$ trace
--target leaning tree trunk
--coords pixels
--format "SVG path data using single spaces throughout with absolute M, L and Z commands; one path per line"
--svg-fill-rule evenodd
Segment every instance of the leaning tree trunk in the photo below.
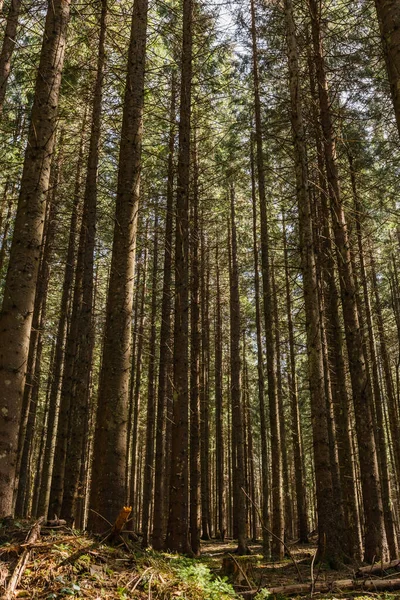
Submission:
M 25 368 L 28 354 L 44 223 L 45 200 L 49 185 L 50 169 L 56 129 L 58 104 L 66 41 L 67 24 L 69 18 L 70 0 L 53 0 L 48 6 L 44 35 L 32 109 L 28 141 L 25 157 L 8 270 L 5 283 L 3 303 L 0 318 L 0 393 L 2 409 L 0 419 L 0 516 L 11 514 L 17 455 L 18 435 L 23 393 L 26 375 Z
M 139 206 L 143 120 L 144 80 L 146 49 L 148 0 L 134 0 L 133 9 L 121 135 L 113 244 L 107 302 L 102 367 L 100 377 L 96 424 L 93 455 L 92 480 L 90 499 L 89 528 L 96 531 L 104 530 L 104 521 L 96 512 L 112 523 L 124 504 L 126 496 L 125 488 L 127 427 L 129 389 L 129 374 L 131 362 L 131 326 L 138 208 Z
M 188 291 L 189 225 L 190 159 L 192 67 L 192 48 L 193 0 L 183 0 L 183 26 L 179 138 L 179 151 L 177 175 L 175 253 L 175 287 L 173 371 L 174 391 L 170 477 L 169 510 L 166 545 L 169 550 L 181 552 L 191 552 L 188 537 L 188 411 L 189 405 L 188 382 L 188 319 L 189 297 Z

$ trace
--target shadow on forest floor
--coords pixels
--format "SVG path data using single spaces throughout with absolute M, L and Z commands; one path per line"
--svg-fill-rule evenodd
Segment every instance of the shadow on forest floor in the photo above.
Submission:
M 113 546 L 105 543 L 103 539 L 63 527 L 59 528 L 43 527 L 37 539 L 27 545 L 26 540 L 32 530 L 33 521 L 3 520 L 0 524 L 0 595 L 2 599 L 21 598 L 55 600 L 66 598 L 102 600 L 146 600 L 231 600 L 241 598 L 273 599 L 282 600 L 286 596 L 269 594 L 268 589 L 276 586 L 297 584 L 300 577 L 305 583 L 310 581 L 311 563 L 316 547 L 312 545 L 290 546 L 293 560 L 288 558 L 280 562 L 264 561 L 259 544 L 251 544 L 252 556 L 238 557 L 233 554 L 236 547 L 234 540 L 227 540 L 224 544 L 217 540 L 202 543 L 202 554 L 200 558 L 192 559 L 172 554 L 141 550 L 139 544 L 126 535 Z M 349 569 L 340 573 L 316 567 L 314 576 L 319 582 L 350 578 L 355 574 Z M 392 600 L 400 595 L 364 593 L 348 594 L 336 594 L 314 594 L 314 598 L 376 598 Z M 227 559 L 234 565 L 240 563 L 239 576 L 235 569 L 226 577 L 222 568 Z M 13 591 L 11 583 L 19 572 L 20 576 Z M 301 597 L 309 598 L 311 594 L 307 593 Z

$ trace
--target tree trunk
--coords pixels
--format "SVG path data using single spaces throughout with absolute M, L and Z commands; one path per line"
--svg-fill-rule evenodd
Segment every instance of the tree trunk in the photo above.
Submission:
M 260 94 L 259 83 L 258 56 L 255 11 L 254 0 L 251 0 L 251 23 L 253 67 L 254 102 L 256 133 L 257 161 L 258 189 L 260 206 L 261 238 L 261 258 L 263 285 L 263 296 L 266 344 L 269 409 L 271 436 L 272 490 L 272 531 L 274 535 L 272 539 L 271 548 L 273 557 L 279 560 L 284 557 L 284 511 L 282 469 L 282 462 L 276 372 L 276 351 L 274 335 L 273 298 L 271 281 L 269 225 L 267 211 L 263 150 Z
M 78 208 L 80 200 L 81 168 L 83 158 L 85 119 L 85 114 L 82 130 L 77 166 L 76 178 L 68 241 L 60 306 L 60 316 L 57 329 L 55 352 L 53 364 L 53 374 L 49 399 L 49 411 L 45 446 L 44 448 L 43 469 L 40 493 L 38 501 L 38 514 L 47 515 L 50 498 L 50 492 L 56 444 L 59 412 L 60 407 L 58 399 L 63 368 L 64 348 L 73 280 L 74 276 L 76 235 L 78 219 Z
M 353 160 L 349 154 L 350 174 L 354 203 L 358 253 L 359 261 L 359 270 L 363 294 L 365 315 L 367 326 L 372 374 L 372 387 L 375 411 L 375 433 L 380 471 L 381 489 L 386 535 L 391 560 L 398 556 L 398 548 L 392 510 L 389 470 L 385 435 L 384 412 L 384 400 L 381 388 L 377 354 L 370 299 L 365 262 L 361 221 L 362 209 L 359 198 Z M 396 427 L 396 439 L 399 431 Z M 360 306 L 360 317 L 362 311 Z
M 371 393 L 368 383 L 356 302 L 356 292 L 352 268 L 347 227 L 340 192 L 333 126 L 320 27 L 319 7 L 316 0 L 310 0 L 313 46 L 315 55 L 316 75 L 318 85 L 320 116 L 328 185 L 328 194 L 330 200 L 341 292 L 346 341 L 353 394 L 363 496 L 365 527 L 365 549 L 364 558 L 366 562 L 386 558 L 387 546 L 384 526 L 377 457 L 374 437 L 371 407 Z
M 225 459 L 224 444 L 223 418 L 224 414 L 223 403 L 223 359 L 222 336 L 222 318 L 219 259 L 219 246 L 217 240 L 216 255 L 216 308 L 215 331 L 215 409 L 216 439 L 216 477 L 218 528 L 220 540 L 224 541 L 226 530 L 225 505 L 225 472 L 224 463 Z
M 133 510 L 139 496 L 137 487 L 138 471 L 137 451 L 139 435 L 139 423 L 141 382 L 142 374 L 143 351 L 144 335 L 145 311 L 145 301 L 147 290 L 147 265 L 148 261 L 147 244 L 144 250 L 142 273 L 142 287 L 141 291 L 139 325 L 137 333 L 137 339 L 138 337 L 135 371 L 134 387 L 130 394 L 130 402 L 132 406 L 133 419 L 131 435 L 132 439 L 131 449 L 131 474 L 130 497 L 129 503 Z M 145 240 L 147 240 L 148 234 L 148 222 L 146 226 Z M 134 518 L 138 517 L 135 510 Z
M 375 4 L 378 18 L 381 35 L 383 52 L 386 64 L 391 93 L 399 135 L 400 135 L 400 7 L 397 0 L 375 0 Z
M 158 215 L 155 213 L 154 222 L 153 266 L 152 276 L 151 311 L 150 334 L 148 372 L 146 436 L 145 462 L 144 469 L 143 492 L 142 527 L 142 547 L 147 548 L 149 541 L 150 519 L 153 488 L 154 458 L 154 439 L 156 408 L 155 403 L 155 376 L 156 354 L 156 329 L 157 307 L 157 284 L 158 262 Z
M 188 381 L 188 326 L 189 292 L 188 288 L 189 222 L 190 160 L 191 112 L 192 68 L 192 36 L 193 4 L 192 0 L 183 0 L 183 9 L 180 113 L 179 134 L 179 150 L 177 176 L 175 254 L 175 305 L 173 369 L 174 395 L 170 476 L 169 509 L 166 544 L 169 550 L 180 552 L 191 552 L 188 536 L 188 413 L 189 406 Z
M 335 567 L 342 562 L 343 554 L 341 532 L 337 530 L 338 517 L 338 508 L 334 501 L 330 463 L 327 408 L 325 400 L 323 353 L 322 346 L 320 311 L 317 276 L 314 249 L 313 226 L 309 192 L 304 126 L 303 124 L 298 51 L 293 14 L 293 7 L 290 0 L 285 0 L 285 12 L 290 85 L 292 134 L 294 148 L 301 256 L 305 305 L 308 363 L 310 388 L 316 494 L 318 517 L 318 554 Z
M 155 471 L 152 545 L 155 550 L 161 550 L 164 544 L 165 528 L 164 509 L 166 509 L 165 494 L 169 482 L 166 476 L 166 467 L 165 444 L 166 430 L 168 377 L 171 360 L 171 294 L 172 260 L 173 215 L 174 193 L 174 159 L 176 104 L 176 77 L 173 71 L 171 83 L 170 121 L 167 183 L 167 197 L 165 221 L 165 237 L 161 315 L 160 348 L 157 407 L 156 442 L 156 453 L 155 458 L 157 467 Z
M 48 189 L 57 118 L 57 111 L 66 40 L 66 33 L 69 14 L 70 0 L 54 0 L 48 7 L 43 42 L 32 110 L 28 141 L 23 170 L 8 271 L 6 278 L 0 322 L 0 393 L 2 408 L 0 419 L 0 517 L 11 513 L 17 456 L 18 435 L 23 393 L 26 375 L 25 369 L 28 353 L 44 223 L 45 199 Z
M 0 54 L 0 118 L 1 120 L 6 93 L 8 78 L 10 74 L 12 54 L 13 54 L 16 43 L 16 36 L 21 5 L 21 0 L 11 0 L 7 20 L 6 27 L 4 35 L 2 48 Z
M 201 347 L 200 324 L 200 308 L 199 304 L 200 296 L 199 239 L 200 235 L 199 224 L 199 197 L 198 180 L 199 176 L 197 158 L 196 137 L 194 137 L 193 148 L 193 183 L 192 206 L 192 225 L 190 233 L 191 245 L 190 249 L 191 261 L 191 295 L 190 304 L 191 332 L 190 355 L 190 508 L 190 540 L 192 552 L 197 557 L 200 553 L 200 486 L 201 482 L 200 459 L 200 351 Z
M 201 374 L 200 397 L 201 418 L 200 423 L 201 459 L 201 503 L 202 539 L 208 541 L 211 537 L 210 484 L 210 435 L 209 412 L 209 349 L 209 271 L 207 245 L 205 236 L 204 225 L 204 215 L 202 218 L 201 241 L 201 354 Z
M 129 373 L 131 362 L 131 323 L 133 303 L 133 289 L 136 243 L 137 219 L 140 195 L 141 152 L 142 148 L 144 80 L 146 49 L 148 0 L 134 0 L 122 123 L 112 257 L 107 301 L 102 370 L 100 376 L 93 456 L 92 481 L 90 500 L 91 508 L 113 523 L 125 501 L 125 462 L 129 389 Z M 91 510 L 89 517 L 89 528 L 95 531 L 104 531 L 104 521 Z M 112 488 L 113 494 L 107 493 Z
M 259 258 L 257 229 L 257 215 L 256 190 L 253 140 L 251 140 L 250 152 L 251 164 L 252 200 L 253 230 L 254 281 L 254 286 L 256 314 L 257 348 L 258 399 L 260 414 L 261 458 L 262 513 L 263 525 L 262 531 L 263 545 L 263 551 L 266 556 L 270 556 L 271 550 L 271 543 L 270 536 L 267 530 L 270 526 L 269 501 L 269 472 L 268 468 L 269 464 L 267 438 L 265 394 L 264 359 L 263 354 L 262 333 L 260 295 Z
M 102 104 L 102 92 L 104 71 L 107 10 L 107 0 L 101 0 L 101 6 L 99 40 L 96 78 L 94 90 L 92 118 L 82 219 L 76 269 L 74 296 L 73 302 L 77 310 L 72 312 L 77 324 L 71 323 L 71 330 L 76 330 L 77 338 L 75 348 L 73 376 L 74 382 L 70 404 L 70 412 L 68 446 L 68 459 L 65 470 L 63 500 L 61 514 L 70 526 L 73 522 L 75 517 L 76 502 L 80 480 L 82 457 L 85 444 L 85 435 L 87 423 L 94 336 L 93 331 L 94 258 L 97 214 L 97 182 Z
M 290 369 L 288 369 L 288 379 L 290 399 L 292 438 L 294 461 L 297 511 L 298 527 L 298 535 L 300 543 L 308 543 L 308 530 L 307 497 L 305 483 L 304 458 L 302 444 L 302 437 L 297 385 L 297 379 L 295 353 L 294 329 L 292 313 L 292 305 L 291 290 L 289 274 L 289 266 L 285 217 L 283 212 L 283 234 L 285 277 L 286 304 L 288 324 Z
M 241 365 L 240 348 L 241 325 L 239 279 L 237 253 L 237 245 L 235 215 L 235 195 L 232 183 L 230 192 L 231 214 L 231 241 L 230 274 L 230 314 L 231 386 L 232 426 L 232 469 L 233 473 L 234 519 L 237 529 L 238 545 L 237 554 L 242 555 L 248 553 L 248 545 L 246 534 L 246 498 L 244 492 L 246 488 L 245 484 L 244 429 L 242 399 Z

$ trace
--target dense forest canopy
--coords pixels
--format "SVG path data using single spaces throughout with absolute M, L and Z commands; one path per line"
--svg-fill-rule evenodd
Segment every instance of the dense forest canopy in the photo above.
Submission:
M 0 516 L 63 518 L 70 527 L 101 533 L 121 515 L 140 536 L 142 546 L 199 556 L 202 540 L 235 538 L 238 554 L 247 554 L 250 540 L 261 539 L 264 556 L 282 560 L 291 539 L 306 543 L 317 534 L 318 557 L 334 567 L 353 561 L 371 562 L 398 558 L 400 495 L 400 200 L 400 0 L 242 0 L 229 3 L 198 0 L 51 0 L 5 0 L 0 3 L 0 296 Z

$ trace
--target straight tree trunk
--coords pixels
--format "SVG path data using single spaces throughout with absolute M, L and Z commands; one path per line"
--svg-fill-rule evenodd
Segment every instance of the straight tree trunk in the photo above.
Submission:
M 67 249 L 60 306 L 60 316 L 57 329 L 56 342 L 53 366 L 53 372 L 49 400 L 49 411 L 43 461 L 43 469 L 40 492 L 38 502 L 38 514 L 47 515 L 50 498 L 50 493 L 58 426 L 60 384 L 62 377 L 64 350 L 67 328 L 72 286 L 74 277 L 76 236 L 78 220 L 78 209 L 80 200 L 81 168 L 83 159 L 85 119 L 84 120 L 78 157 L 76 178 Z
M 28 353 L 44 223 L 45 200 L 48 189 L 57 118 L 57 112 L 66 40 L 67 25 L 69 17 L 70 0 L 53 0 L 48 7 L 40 61 L 35 89 L 27 147 L 25 156 L 8 270 L 6 277 L 0 323 L 0 393 L 2 408 L 0 419 L 0 517 L 11 513 L 17 457 L 18 436 L 23 393 L 26 374 L 25 369 Z
M 114 521 L 125 501 L 125 458 L 127 438 L 127 426 L 129 391 L 129 371 L 131 363 L 131 323 L 133 303 L 133 290 L 136 244 L 137 220 L 139 205 L 143 122 L 144 83 L 147 31 L 148 0 L 134 0 L 133 10 L 122 123 L 112 257 L 107 300 L 102 369 L 100 376 L 93 456 L 92 479 L 90 499 L 89 529 L 100 532 L 104 529 L 104 521 L 95 514 L 100 514 L 110 522 Z M 113 494 L 108 493 L 112 488 Z
M 273 305 L 274 319 L 277 374 L 277 390 L 279 417 L 280 434 L 282 453 L 282 474 L 284 498 L 285 516 L 285 537 L 291 539 L 292 537 L 292 527 L 293 523 L 292 506 L 289 482 L 288 447 L 284 409 L 282 374 L 281 359 L 281 342 L 278 303 L 278 299 L 276 281 L 276 268 L 272 257 L 271 266 L 271 271 L 272 289 L 274 301 Z
M 201 414 L 200 425 L 201 457 L 201 502 L 202 540 L 209 540 L 211 537 L 210 485 L 210 459 L 209 455 L 210 451 L 209 394 L 209 328 L 209 274 L 208 253 L 206 247 L 206 240 L 204 228 L 204 215 L 202 218 L 201 241 L 201 356 L 201 370 L 200 403 Z
M 368 383 L 356 302 L 356 291 L 352 269 L 347 226 L 340 192 L 335 143 L 325 64 L 320 27 L 319 9 L 316 0 L 310 0 L 313 45 L 319 96 L 320 115 L 330 203 L 337 256 L 345 332 L 350 374 L 352 386 L 360 464 L 365 524 L 365 538 L 364 561 L 369 562 L 376 560 L 386 559 L 387 551 L 376 449 L 375 445 L 371 407 L 371 392 Z
M 219 246 L 217 240 L 216 255 L 216 308 L 215 331 L 215 409 L 216 439 L 216 477 L 217 499 L 217 517 L 219 537 L 221 541 L 224 541 L 226 531 L 225 502 L 225 474 L 224 464 L 225 460 L 224 443 L 224 435 L 223 420 L 224 416 L 223 403 L 223 375 L 222 316 L 220 278 L 219 253 Z
M 76 331 L 77 322 L 72 313 L 76 307 L 71 294 L 68 298 L 67 320 L 65 324 L 65 331 L 66 339 L 64 353 L 61 349 L 62 368 L 58 374 L 61 381 L 60 399 L 56 425 L 56 437 L 53 462 L 53 469 L 51 475 L 51 485 L 48 506 L 49 518 L 59 517 L 61 509 L 64 485 L 64 477 L 68 443 L 68 433 L 70 409 L 70 400 L 72 395 L 73 375 L 73 370 L 75 355 Z M 75 205 L 78 206 L 80 196 L 82 165 L 84 146 L 83 138 L 86 125 L 86 110 L 82 125 L 81 144 L 78 164 L 76 172 L 74 196 Z M 71 285 L 74 279 L 74 269 L 72 273 L 65 271 L 65 277 Z M 57 401 L 58 388 L 53 385 L 52 398 Z M 62 298 L 63 303 L 67 298 Z M 70 325 L 74 324 L 74 330 Z
M 156 439 L 155 459 L 157 467 L 155 471 L 152 545 L 155 550 L 161 550 L 164 544 L 165 528 L 164 508 L 166 508 L 165 493 L 169 483 L 166 474 L 165 440 L 167 431 L 166 421 L 167 413 L 167 397 L 169 368 L 171 364 L 171 292 L 172 266 L 173 220 L 174 188 L 174 158 L 176 105 L 176 77 L 173 71 L 171 82 L 170 121 L 167 184 L 167 197 L 165 221 L 165 236 L 161 317 L 159 370 L 158 379 Z
M 173 390 L 174 399 L 173 412 L 171 459 L 170 473 L 169 512 L 166 543 L 166 548 L 172 551 L 191 553 L 188 535 L 188 419 L 189 404 L 188 381 L 188 325 L 189 291 L 188 261 L 189 255 L 189 208 L 190 174 L 191 102 L 192 78 L 192 56 L 193 42 L 192 38 L 193 0 L 183 0 L 183 5 L 181 81 L 179 137 L 179 150 L 177 174 L 175 251 L 175 300 L 174 317 Z
M 44 246 L 38 278 L 30 346 L 30 355 L 28 359 L 28 365 L 31 361 L 31 373 L 27 372 L 27 382 L 25 386 L 26 406 L 26 423 L 21 422 L 20 431 L 20 443 L 21 455 L 18 468 L 18 491 L 16 499 L 15 514 L 21 516 L 27 516 L 25 509 L 26 501 L 30 491 L 30 477 L 35 469 L 29 468 L 29 463 L 32 453 L 32 443 L 34 438 L 41 367 L 43 343 L 42 336 L 46 320 L 47 298 L 50 275 L 50 265 L 53 254 L 59 203 L 57 196 L 58 189 L 61 178 L 62 160 L 62 150 L 60 145 L 59 155 L 54 168 L 55 173 L 52 179 L 52 193 L 48 201 L 49 206 L 46 221 L 44 239 Z
M 392 376 L 389 352 L 386 337 L 384 319 L 382 309 L 382 304 L 378 284 L 375 262 L 372 251 L 370 249 L 371 279 L 372 287 L 375 303 L 374 303 L 379 343 L 380 353 L 383 370 L 387 400 L 388 411 L 394 458 L 394 466 L 396 470 L 398 480 L 400 483 L 400 439 L 398 434 L 399 428 L 399 423 L 398 410 Z
M 193 183 L 192 206 L 192 224 L 190 233 L 191 279 L 190 308 L 191 331 L 190 356 L 190 504 L 189 508 L 190 516 L 190 540 L 192 552 L 197 557 L 200 553 L 200 486 L 201 482 L 200 459 L 200 354 L 201 346 L 200 323 L 200 287 L 199 242 L 200 233 L 199 226 L 199 197 L 198 180 L 199 176 L 197 158 L 196 138 L 194 136 L 193 149 Z
M 138 340 L 137 347 L 133 397 L 130 393 L 130 402 L 133 406 L 133 420 L 131 436 L 132 436 L 131 453 L 131 474 L 130 497 L 130 505 L 133 509 L 139 497 L 137 485 L 138 485 L 138 468 L 137 453 L 139 434 L 139 420 L 141 393 L 141 386 L 143 362 L 144 329 L 145 321 L 145 302 L 147 290 L 147 271 L 148 255 L 146 246 L 144 250 L 142 273 L 142 287 L 141 292 L 139 325 L 137 335 Z M 147 240 L 148 234 L 148 222 L 146 226 L 145 240 Z M 134 518 L 138 517 L 135 512 Z
M 4 35 L 2 48 L 0 54 L 0 118 L 1 120 L 6 93 L 8 79 L 10 74 L 12 57 L 16 43 L 16 36 L 21 5 L 21 0 L 11 0 L 9 10 L 7 17 L 6 27 Z
M 264 166 L 259 78 L 258 55 L 255 11 L 254 0 L 250 1 L 253 68 L 254 102 L 256 134 L 258 189 L 260 208 L 261 236 L 261 260 L 263 284 L 263 296 L 267 365 L 267 374 L 271 439 L 272 487 L 272 531 L 274 535 L 272 539 L 271 550 L 274 558 L 281 560 L 284 555 L 284 510 L 282 468 L 282 460 L 277 389 L 276 366 L 276 349 L 274 335 L 273 297 L 271 280 L 270 257 L 270 244 L 269 225 L 267 211 L 266 192 Z
M 230 319 L 231 383 L 232 437 L 232 467 L 233 479 L 234 511 L 233 517 L 237 528 L 238 545 L 237 554 L 242 555 L 248 553 L 248 545 L 246 533 L 246 500 L 244 492 L 246 488 L 245 484 L 244 429 L 242 398 L 241 366 L 240 347 L 241 323 L 239 281 L 237 254 L 237 245 L 235 215 L 235 195 L 232 183 L 230 193 L 231 215 L 231 238 L 230 283 Z
M 339 507 L 335 503 L 333 496 L 332 476 L 330 468 L 330 461 L 327 407 L 325 397 L 323 353 L 322 345 L 319 294 L 314 250 L 313 227 L 310 201 L 304 127 L 303 123 L 297 41 L 291 0 L 285 0 L 285 13 L 291 106 L 291 117 L 296 176 L 296 188 L 299 217 L 299 228 L 306 320 L 308 366 L 310 387 L 314 464 L 316 484 L 316 494 L 318 517 L 318 554 L 335 567 L 343 561 L 342 535 L 337 527 Z
M 93 330 L 94 257 L 97 213 L 97 178 L 101 127 L 102 93 L 104 71 L 107 10 L 107 0 L 101 0 L 99 40 L 96 79 L 94 89 L 92 117 L 82 219 L 76 269 L 74 296 L 73 304 L 77 307 L 72 316 L 76 318 L 76 325 L 71 322 L 71 329 L 76 331 L 77 335 L 73 376 L 74 382 L 70 404 L 68 455 L 64 477 L 64 490 L 61 514 L 70 526 L 73 522 L 75 517 L 76 504 L 81 472 L 83 451 L 85 446 L 85 436 L 88 420 L 88 411 L 94 337 Z
M 400 7 L 397 0 L 375 0 L 375 5 L 381 34 L 382 48 L 386 64 L 392 99 L 398 130 L 400 136 Z
M 286 304 L 288 324 L 289 348 L 289 354 L 290 368 L 288 371 L 288 377 L 290 400 L 293 453 L 295 474 L 296 499 L 297 507 L 298 533 L 299 543 L 308 543 L 308 530 L 307 497 L 305 483 L 304 458 L 302 444 L 302 437 L 298 395 L 297 384 L 297 378 L 295 352 L 294 329 L 292 313 L 292 302 L 289 269 L 287 238 L 284 212 L 283 214 L 283 234 L 285 277 Z
M 313 114 L 318 167 L 319 207 L 319 218 L 315 220 L 320 223 L 320 227 L 322 234 L 319 238 L 321 250 L 318 254 L 318 262 L 321 266 L 324 308 L 329 380 L 333 403 L 339 462 L 340 474 L 343 502 L 345 531 L 348 541 L 348 556 L 361 561 L 362 553 L 362 542 L 355 483 L 354 462 L 352 456 L 350 413 L 350 401 L 347 389 L 347 381 L 342 328 L 339 310 L 340 300 L 336 280 L 336 270 L 328 201 L 328 194 L 320 127 L 318 113 L 318 95 L 314 73 L 315 69 L 310 51 L 309 56 L 310 87 L 313 99 Z
M 147 402 L 146 437 L 146 443 L 143 486 L 142 535 L 142 547 L 147 548 L 149 541 L 151 505 L 153 492 L 154 452 L 154 440 L 156 409 L 155 399 L 156 393 L 155 377 L 156 355 L 156 327 L 157 309 L 158 255 L 158 215 L 156 214 L 154 220 L 154 233 L 153 256 L 151 307 L 150 338 L 149 348 Z
M 352 156 L 349 154 L 350 173 L 355 210 L 355 216 L 360 278 L 363 293 L 365 317 L 366 316 L 370 355 L 372 387 L 375 411 L 375 435 L 380 469 L 381 491 L 386 535 L 391 560 L 397 558 L 398 548 L 392 510 L 389 470 L 385 433 L 384 412 L 384 400 L 381 388 L 374 328 L 373 323 L 370 298 L 367 281 L 361 221 L 362 209 L 359 198 Z M 399 431 L 396 427 L 396 439 Z M 360 306 L 360 317 L 362 311 Z
M 256 314 L 257 348 L 258 399 L 260 414 L 261 456 L 262 515 L 263 523 L 262 533 L 263 543 L 263 551 L 266 556 L 270 556 L 271 550 L 271 543 L 270 536 L 267 530 L 270 526 L 269 499 L 269 463 L 267 439 L 266 413 L 265 400 L 265 385 L 262 334 L 260 297 L 259 256 L 257 230 L 257 213 L 256 190 L 254 155 L 254 147 L 253 140 L 251 140 L 250 152 L 251 164 L 252 198 L 253 232 L 254 279 L 254 286 Z

